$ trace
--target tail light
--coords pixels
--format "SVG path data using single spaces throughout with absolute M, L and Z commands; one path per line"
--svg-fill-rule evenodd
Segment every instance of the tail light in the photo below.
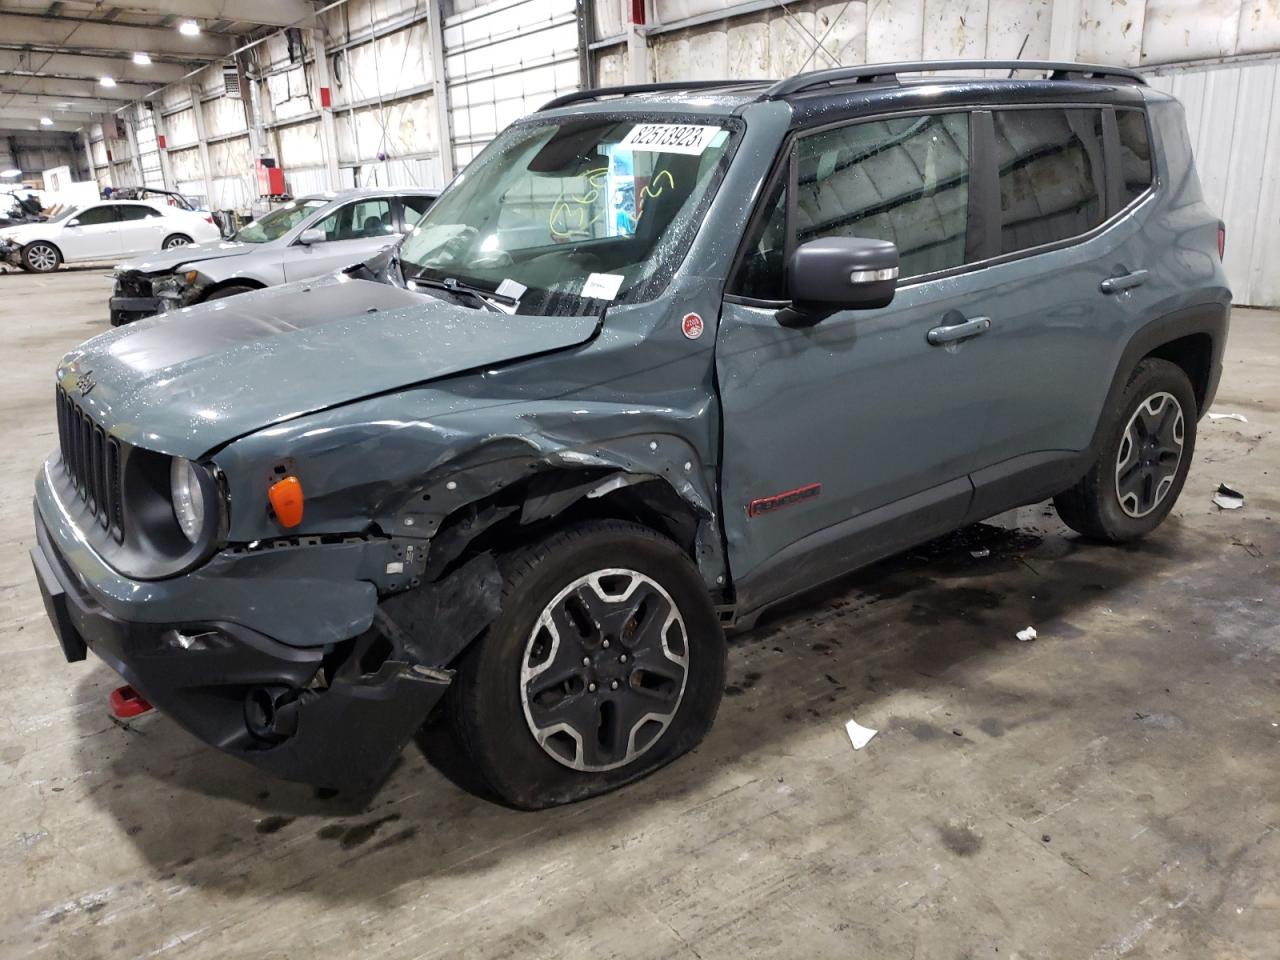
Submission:
M 1217 235 L 1217 244 L 1220 261 L 1224 258 L 1226 235 L 1225 224 L 1220 222 L 1218 226 Z
M 216 225 L 214 220 L 212 216 L 204 216 L 204 221 L 211 225 Z M 1221 240 L 1220 245 L 1221 247 Z

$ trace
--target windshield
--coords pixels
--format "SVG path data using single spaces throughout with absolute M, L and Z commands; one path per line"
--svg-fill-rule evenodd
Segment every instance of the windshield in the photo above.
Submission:
M 328 204 L 330 200 L 312 199 L 291 202 L 279 207 L 255 221 L 242 228 L 232 238 L 237 241 L 252 243 L 264 243 L 277 239 L 287 233 L 312 212 Z
M 603 302 L 639 301 L 656 295 L 678 265 L 722 172 L 731 134 L 726 125 L 652 122 L 601 117 L 587 117 L 512 127 L 505 131 L 429 210 L 401 244 L 400 255 L 405 278 L 465 284 L 517 300 L 515 313 L 576 314 L 599 312 Z
M 51 217 L 48 222 L 59 222 L 69 218 L 78 212 L 83 208 L 73 205 L 65 208 Z

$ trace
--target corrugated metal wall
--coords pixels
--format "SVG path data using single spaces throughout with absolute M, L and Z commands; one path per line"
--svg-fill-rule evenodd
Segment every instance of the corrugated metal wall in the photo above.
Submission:
M 1280 58 L 1246 65 L 1217 67 L 1148 78 L 1152 86 L 1175 95 L 1184 105 L 1190 136 L 1206 199 L 1227 224 L 1227 246 L 1224 261 L 1236 304 L 1280 306 L 1280 172 Z

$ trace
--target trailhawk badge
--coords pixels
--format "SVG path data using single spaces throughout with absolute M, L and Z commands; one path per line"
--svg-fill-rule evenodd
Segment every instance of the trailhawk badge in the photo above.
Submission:
M 682 320 L 682 331 L 685 337 L 692 340 L 700 338 L 704 331 L 704 322 L 698 313 L 687 313 Z

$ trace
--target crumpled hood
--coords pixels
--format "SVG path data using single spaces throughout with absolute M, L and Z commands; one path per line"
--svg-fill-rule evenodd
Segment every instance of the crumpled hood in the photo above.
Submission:
M 586 342 L 597 330 L 598 317 L 511 316 L 458 305 L 383 283 L 337 275 L 323 280 L 290 284 L 205 303 L 110 331 L 86 342 L 64 357 L 58 368 L 58 382 L 94 419 L 123 440 L 153 450 L 194 459 L 244 434 L 311 412 L 413 384 Z
M 172 272 L 178 267 L 188 263 L 237 256 L 263 249 L 265 245 L 220 240 L 177 247 L 123 263 L 116 268 L 117 273 L 129 271 L 138 271 L 145 274 Z
M 34 240 L 51 235 L 56 225 L 45 222 L 32 222 L 34 223 L 17 224 L 0 228 L 0 239 L 8 239 L 19 245 L 23 245 Z

